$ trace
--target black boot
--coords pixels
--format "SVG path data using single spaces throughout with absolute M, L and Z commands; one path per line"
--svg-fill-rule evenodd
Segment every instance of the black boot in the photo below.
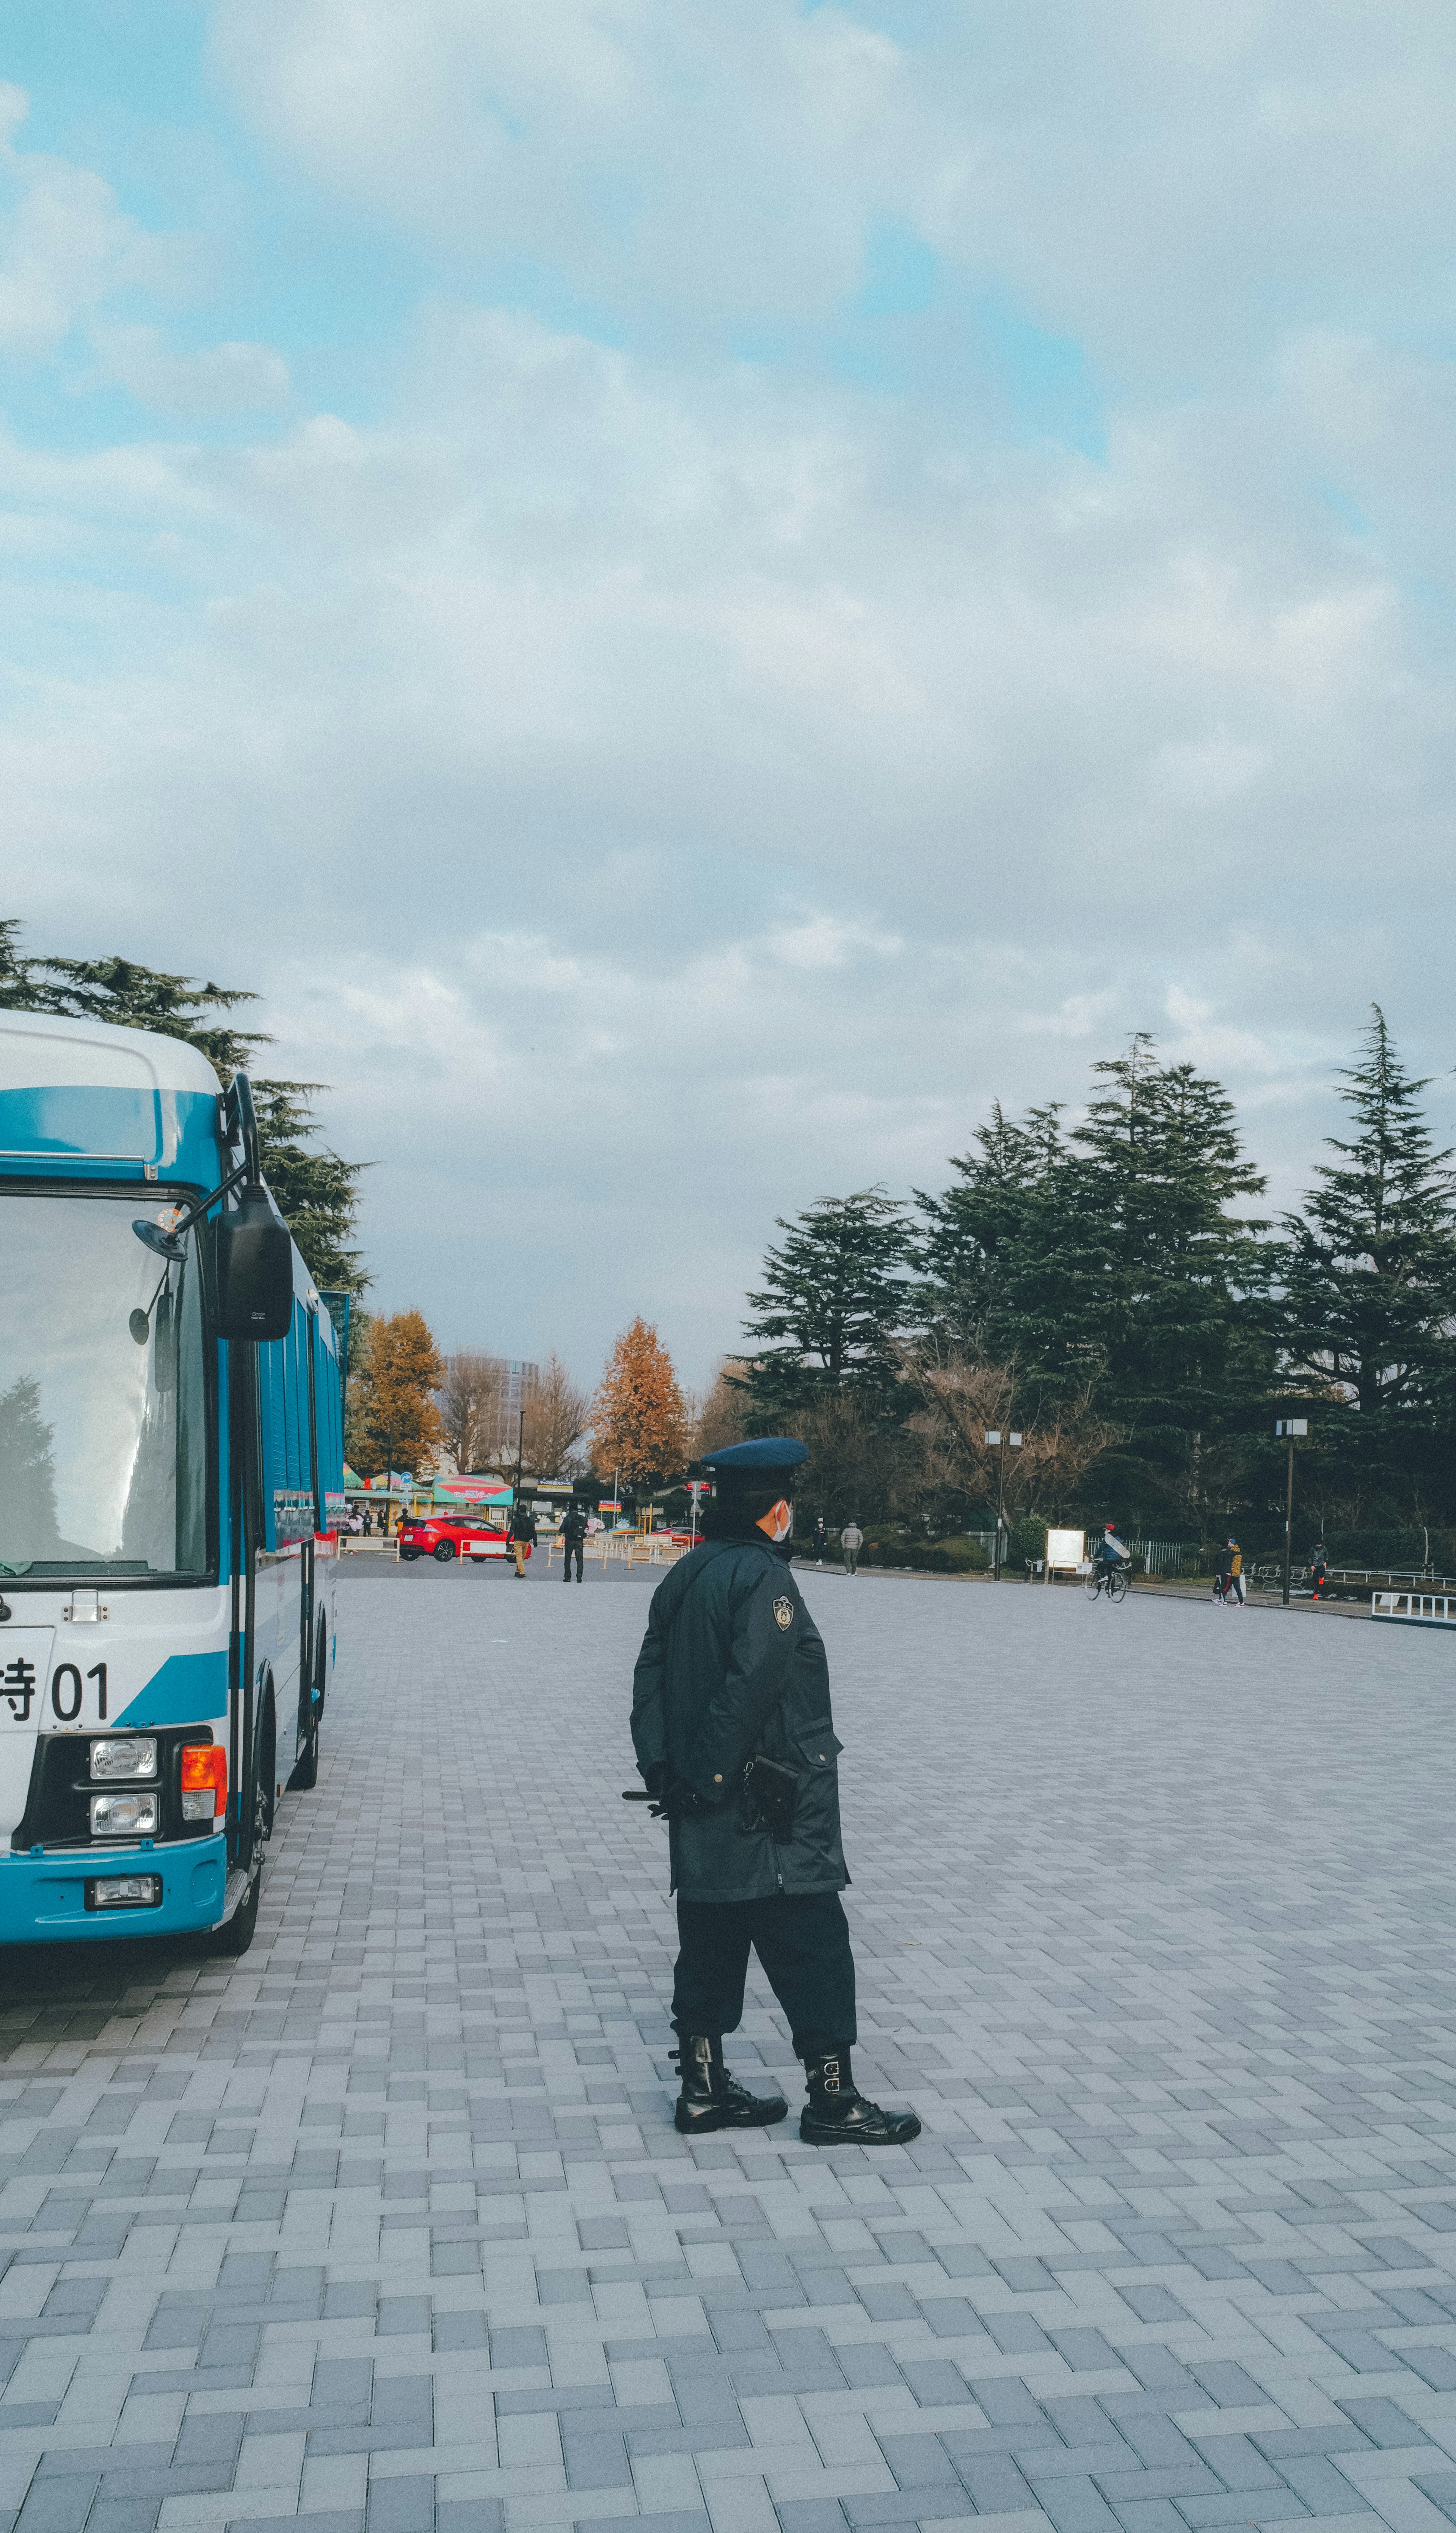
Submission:
M 671 2053 L 679 2060 L 682 2082 L 673 2121 L 680 2134 L 703 2134 L 727 2127 L 752 2127 L 772 2125 L 786 2116 L 787 2105 L 782 2096 L 756 2098 L 734 2080 L 724 2062 L 721 2038 L 682 2035 L 678 2051 Z
M 909 2144 L 921 2134 L 921 2123 L 913 2111 L 887 2111 L 865 2098 L 853 2085 L 849 2048 L 845 2047 L 832 2052 L 819 2052 L 805 2059 L 809 2097 L 801 2115 L 800 2135 L 802 2142 L 825 2145 L 897 2146 Z

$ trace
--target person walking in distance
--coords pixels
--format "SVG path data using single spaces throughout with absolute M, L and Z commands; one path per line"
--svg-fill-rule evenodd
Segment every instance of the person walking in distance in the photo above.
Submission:
M 841 1895 L 848 1880 L 840 1833 L 837 1763 L 825 1649 L 790 1570 L 793 1470 L 808 1456 L 804 1444 L 790 1438 L 763 1438 L 704 1455 L 713 1490 L 703 1516 L 703 1544 L 676 1563 L 656 1590 L 634 1675 L 631 1729 L 640 1773 L 670 1832 L 670 1887 L 676 1892 L 679 1946 L 671 2003 L 682 2086 L 673 2118 L 682 2134 L 770 2125 L 787 2114 L 782 2096 L 756 2097 L 734 2080 L 724 2061 L 723 2037 L 740 2025 L 750 1950 L 755 1950 L 786 2019 L 808 2083 L 799 2135 L 807 2144 L 906 2145 L 921 2132 L 913 2111 L 886 2111 L 857 2092 L 850 2057 L 856 2039 L 854 1964 Z
M 1310 1578 L 1313 1601 L 1317 1602 L 1327 1587 L 1328 1578 L 1325 1547 L 1320 1541 L 1312 1549 L 1310 1563 Z
M 828 1550 L 828 1538 L 823 1512 L 817 1516 L 810 1541 L 810 1545 L 816 1566 L 822 1566 Z
M 1236 1539 L 1229 1542 L 1230 1568 L 1230 1593 L 1235 1606 L 1241 1607 L 1245 1605 L 1246 1597 L 1242 1566 L 1242 1550 Z
M 536 1543 L 537 1528 L 533 1510 L 528 1502 L 519 1500 L 513 1507 L 508 1535 L 514 1557 L 516 1579 L 524 1579 L 526 1556 Z
M 1214 1579 L 1213 1598 L 1222 1605 L 1227 1605 L 1232 1596 L 1234 1544 L 1231 1540 L 1219 1551 Z
M 562 1526 L 563 1555 L 564 1562 L 563 1579 L 570 1583 L 573 1556 L 575 1560 L 577 1582 L 583 1581 L 584 1542 L 587 1531 L 587 1512 L 580 1502 L 574 1499 L 566 1510 Z
M 846 1574 L 851 1577 L 856 1574 L 858 1556 L 863 1544 L 863 1535 L 852 1516 L 841 1532 L 841 1546 Z

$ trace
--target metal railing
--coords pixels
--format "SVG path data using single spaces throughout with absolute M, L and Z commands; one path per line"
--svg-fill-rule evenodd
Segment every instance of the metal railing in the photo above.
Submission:
M 1444 1594 L 1427 1594 L 1417 1591 L 1377 1590 L 1372 1593 L 1370 1616 L 1375 1620 L 1451 1629 L 1456 1629 L 1456 1617 L 1451 1598 Z

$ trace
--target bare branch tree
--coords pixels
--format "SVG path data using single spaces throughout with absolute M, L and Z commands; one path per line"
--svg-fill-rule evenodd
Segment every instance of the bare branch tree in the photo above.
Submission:
M 1017 1366 L 969 1359 L 954 1346 L 902 1350 L 903 1376 L 923 1401 L 923 1412 L 913 1420 L 923 1439 L 927 1473 L 935 1483 L 994 1502 L 997 1490 L 999 1450 L 985 1443 L 986 1431 L 1006 1431 L 1017 1424 Z M 1063 1399 L 1044 1402 L 1023 1425 L 1021 1448 L 1004 1455 L 1004 1501 L 1009 1514 L 1033 1502 L 1055 1514 L 1073 1501 L 1095 1462 L 1122 1438 L 1122 1429 L 1097 1412 L 1091 1382 Z
M 503 1370 L 498 1359 L 485 1354 L 466 1352 L 446 1357 L 445 1376 L 436 1399 L 446 1443 L 460 1472 L 484 1466 L 497 1415 Z
M 582 1455 L 575 1450 L 589 1428 L 592 1405 L 590 1394 L 575 1384 L 561 1360 L 553 1351 L 525 1394 L 524 1460 L 534 1474 L 544 1478 L 574 1474 Z
M 720 1448 L 743 1439 L 743 1415 L 750 1398 L 744 1384 L 730 1375 L 726 1360 L 720 1363 L 712 1383 L 702 1394 L 688 1396 L 692 1458 L 699 1458 L 705 1450 Z

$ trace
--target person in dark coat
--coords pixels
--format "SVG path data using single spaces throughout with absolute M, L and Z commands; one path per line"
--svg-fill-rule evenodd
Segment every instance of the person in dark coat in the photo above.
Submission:
M 573 1556 L 576 1563 L 576 1580 L 583 1581 L 584 1543 L 587 1532 L 587 1513 L 583 1504 L 574 1500 L 566 1509 L 562 1525 L 563 1557 L 563 1579 L 570 1583 Z
M 537 1526 L 533 1510 L 529 1502 L 518 1501 L 513 1507 L 508 1530 L 508 1538 L 514 1559 L 516 1579 L 524 1579 L 526 1559 L 536 1544 Z
M 1322 1543 L 1317 1543 L 1313 1549 L 1310 1563 L 1310 1576 L 1313 1599 L 1317 1601 L 1327 1586 L 1328 1579 L 1325 1549 Z
M 787 2113 L 782 2097 L 756 2098 L 734 2081 L 723 2060 L 723 2037 L 741 2021 L 749 1952 L 755 1949 L 806 2068 L 808 2094 L 799 2133 L 810 2144 L 904 2145 L 921 2132 L 914 2112 L 888 2112 L 863 2097 L 853 2085 L 850 2053 L 856 2039 L 854 1966 L 840 1893 L 848 1883 L 840 1831 L 837 1763 L 842 1746 L 834 1732 L 825 1648 L 789 1568 L 792 1471 L 808 1452 L 787 1438 L 767 1438 L 723 1448 L 704 1460 L 713 1483 L 701 1545 L 676 1564 L 656 1591 L 634 1676 L 632 1734 L 640 1774 L 669 1823 L 671 1887 L 676 1893 L 680 1949 L 674 1973 L 673 2020 L 682 2079 L 674 2125 L 684 2134 L 774 2123 Z

